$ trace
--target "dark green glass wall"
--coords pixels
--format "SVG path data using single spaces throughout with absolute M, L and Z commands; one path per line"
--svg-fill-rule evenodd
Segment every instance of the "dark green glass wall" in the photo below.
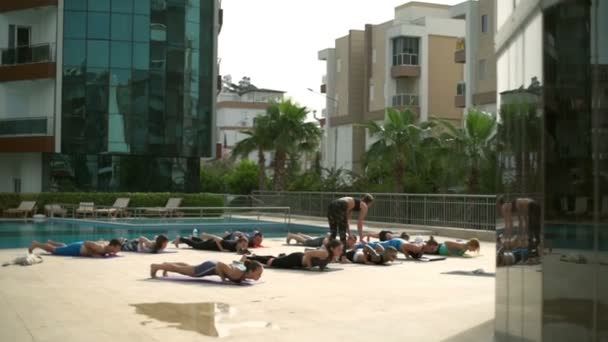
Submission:
M 186 165 L 186 179 L 196 179 L 191 175 L 199 173 L 198 158 L 212 156 L 212 117 L 214 93 L 215 41 L 215 1 L 205 0 L 65 0 L 64 13 L 64 33 L 61 155 L 49 159 L 88 160 L 89 170 L 95 158 L 100 169 L 106 168 L 106 156 L 114 157 L 111 167 L 124 170 L 119 164 L 129 161 L 152 161 L 145 164 L 162 174 L 166 160 L 175 160 L 173 168 L 180 169 L 177 165 Z M 83 185 L 78 175 L 73 178 L 80 180 L 78 187 L 103 190 L 106 186 L 92 177 L 90 184 Z M 122 188 L 131 186 L 114 181 L 114 187 Z M 198 187 L 187 183 L 185 191 Z M 54 175 L 49 184 L 59 182 Z M 144 187 L 133 190 L 149 190 Z

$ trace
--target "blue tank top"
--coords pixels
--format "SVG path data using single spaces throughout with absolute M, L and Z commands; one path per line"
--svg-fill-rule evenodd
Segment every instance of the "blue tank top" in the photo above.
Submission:
M 393 247 L 399 251 L 401 251 L 401 247 L 408 242 L 400 238 L 396 238 L 386 241 L 379 241 L 368 243 L 367 245 L 373 248 L 374 248 L 378 245 L 380 245 L 385 248 L 389 247 Z M 356 248 L 362 248 L 366 245 L 361 243 L 356 245 Z

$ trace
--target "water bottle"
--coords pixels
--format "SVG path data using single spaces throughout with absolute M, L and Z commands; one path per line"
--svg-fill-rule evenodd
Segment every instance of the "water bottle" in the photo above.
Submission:
M 192 232 L 192 236 L 195 237 L 200 237 L 198 236 L 199 234 L 199 233 L 197 228 L 194 228 Z

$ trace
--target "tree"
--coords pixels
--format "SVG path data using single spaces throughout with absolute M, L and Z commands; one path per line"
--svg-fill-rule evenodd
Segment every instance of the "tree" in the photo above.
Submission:
M 366 159 L 371 163 L 377 165 L 377 162 L 387 165 L 391 165 L 391 172 L 393 179 L 393 192 L 402 193 L 405 189 L 405 185 L 404 181 L 406 170 L 415 170 L 417 169 L 415 152 L 422 142 L 432 138 L 430 133 L 433 126 L 433 122 L 428 122 L 418 123 L 415 113 L 408 109 L 401 111 L 390 108 L 387 111 L 387 119 L 382 125 L 372 121 L 365 125 L 371 136 L 377 140 L 370 148 L 366 155 Z
M 274 182 L 273 186 L 275 191 L 282 191 L 286 189 L 286 184 L 287 162 L 290 155 L 295 155 L 315 151 L 318 147 L 321 136 L 321 129 L 314 123 L 305 121 L 309 112 L 306 107 L 302 107 L 288 99 L 280 102 L 275 102 L 271 104 L 267 110 L 266 118 L 268 125 L 269 133 L 272 138 L 272 148 L 275 154 L 274 165 Z
M 464 128 L 457 128 L 450 122 L 442 120 L 437 120 L 446 130 L 441 136 L 441 140 L 450 145 L 454 154 L 461 162 L 459 167 L 463 167 L 467 170 L 466 183 L 467 189 L 469 193 L 479 193 L 480 189 L 480 182 L 481 168 L 483 163 L 490 155 L 488 148 L 493 142 L 495 135 L 497 123 L 496 115 L 480 111 L 475 109 L 470 109 L 466 115 Z
M 232 152 L 232 157 L 247 157 L 252 152 L 257 151 L 258 165 L 260 172 L 258 172 L 258 189 L 262 190 L 266 190 L 266 158 L 265 153 L 273 148 L 274 137 L 271 130 L 270 119 L 268 115 L 257 116 L 255 120 L 252 128 L 241 131 L 241 132 L 248 137 L 237 143 Z

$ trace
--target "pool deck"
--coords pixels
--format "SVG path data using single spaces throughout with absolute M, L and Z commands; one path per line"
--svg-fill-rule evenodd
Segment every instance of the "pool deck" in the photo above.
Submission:
M 334 265 L 345 270 L 327 273 L 272 270 L 266 270 L 260 284 L 248 287 L 219 285 L 193 282 L 179 283 L 149 279 L 149 264 L 167 261 L 176 261 L 196 264 L 208 259 L 228 262 L 238 259 L 236 255 L 180 249 L 178 253 L 154 255 L 126 254 L 122 257 L 109 259 L 81 259 L 45 256 L 42 264 L 27 267 L 13 266 L 0 268 L 0 329 L 3 341 L 173 341 L 209 341 L 218 339 L 191 330 L 213 324 L 194 314 L 196 309 L 176 303 L 226 303 L 235 310 L 233 316 L 220 318 L 215 327 L 221 331 L 233 328 L 222 341 L 309 341 L 335 339 L 355 341 L 371 340 L 402 341 L 406 338 L 418 338 L 425 341 L 490 341 L 493 329 L 495 281 L 492 277 L 444 275 L 447 271 L 484 269 L 494 273 L 494 245 L 482 242 L 481 254 L 473 258 L 451 258 L 445 261 L 423 263 L 408 261 L 391 266 Z M 254 250 L 260 255 L 303 250 L 299 247 L 283 246 L 284 240 L 265 240 L 267 248 Z M 24 249 L 16 250 L 0 250 L 0 263 L 25 254 Z M 148 315 L 138 314 L 134 305 L 148 304 Z

